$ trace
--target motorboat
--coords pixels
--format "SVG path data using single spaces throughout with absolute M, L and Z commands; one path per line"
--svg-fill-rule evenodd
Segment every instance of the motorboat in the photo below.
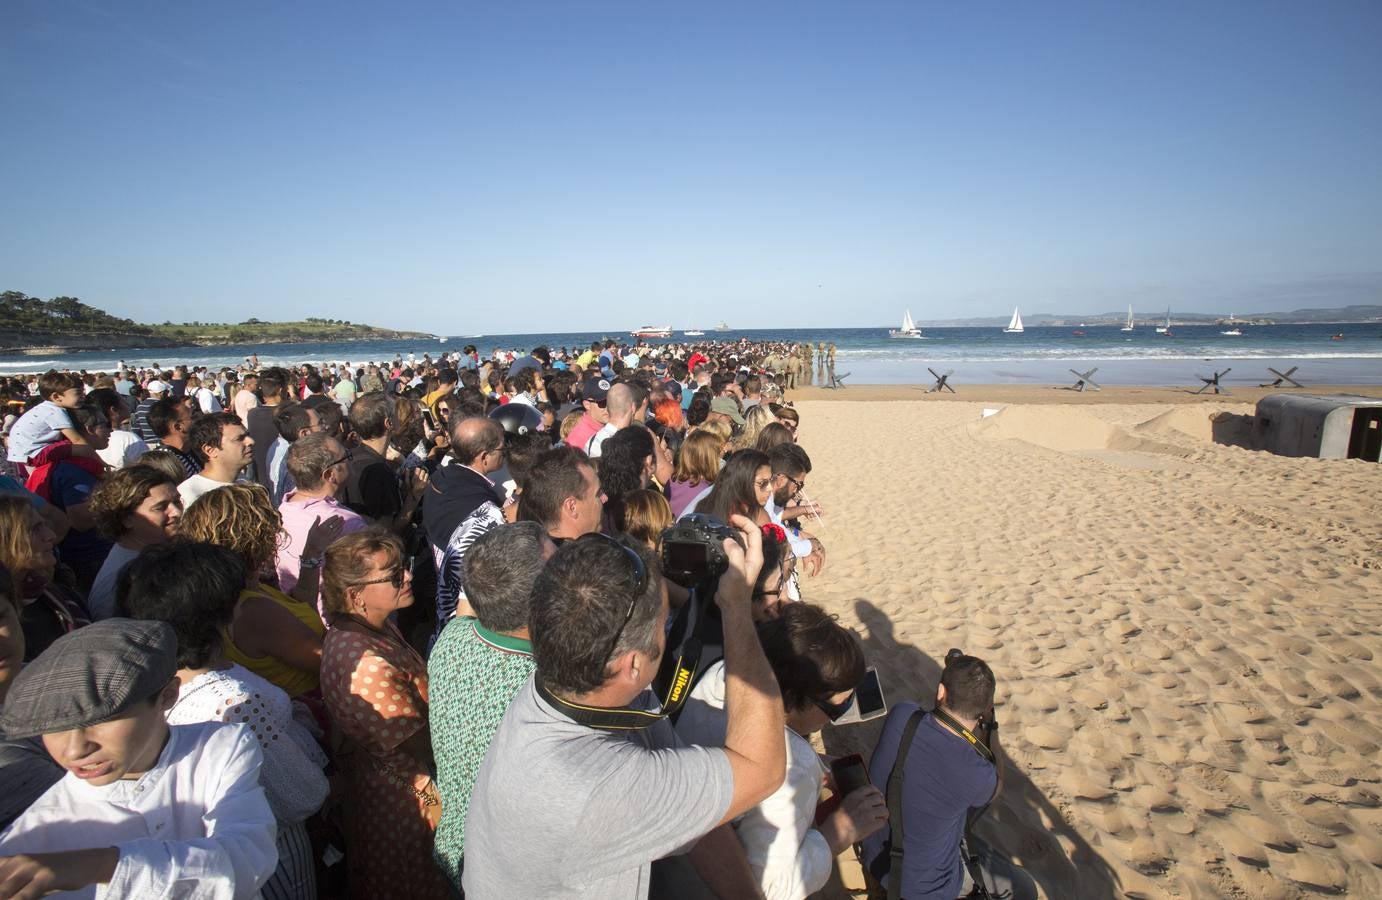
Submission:
M 704 336 L 705 332 L 701 330 L 686 330 L 681 333 L 685 336 L 691 337 L 695 337 Z
M 714 330 L 717 332 L 727 332 L 731 330 L 725 321 L 721 321 L 716 325 Z
M 670 338 L 672 335 L 672 330 L 670 325 L 656 326 L 648 326 L 646 325 L 629 333 L 636 338 Z

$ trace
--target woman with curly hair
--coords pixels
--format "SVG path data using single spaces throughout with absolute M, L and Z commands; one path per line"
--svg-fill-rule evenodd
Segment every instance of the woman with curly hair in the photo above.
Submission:
M 745 414 L 745 423 L 736 439 L 732 443 L 733 449 L 751 449 L 755 447 L 759 433 L 769 424 L 775 422 L 776 418 L 768 408 L 762 404 L 758 404 L 747 410 Z
M 12 574 L 25 644 L 24 660 L 30 662 L 58 638 L 89 622 L 88 615 L 75 589 L 69 584 L 56 582 L 57 562 L 54 552 L 56 537 L 48 522 L 25 497 L 17 495 L 0 495 L 0 564 Z
M 224 547 L 238 554 L 244 568 L 244 586 L 228 628 L 224 629 L 225 657 L 275 684 L 294 697 L 317 691 L 325 627 L 316 609 L 320 571 L 326 549 L 339 535 L 343 521 L 336 515 L 311 527 L 302 554 L 299 580 L 291 596 L 262 580 L 264 572 L 272 572 L 276 552 L 285 539 L 279 513 L 273 507 L 267 491 L 258 484 L 234 483 L 204 494 L 182 517 L 180 529 L 182 539 Z
M 137 464 L 112 473 L 98 485 L 91 497 L 90 510 L 98 528 L 105 536 L 115 541 L 93 583 L 87 606 L 94 622 L 116 615 L 116 581 L 121 570 L 145 548 L 170 540 L 176 535 L 182 511 L 176 480 L 163 471 L 151 466 Z
M 365 898 L 447 898 L 447 883 L 432 858 L 433 837 L 440 818 L 440 796 L 430 773 L 434 766 L 428 718 L 428 680 L 425 660 L 409 646 L 389 616 L 413 604 L 412 581 L 400 540 L 382 529 L 372 528 L 343 537 L 326 552 L 323 600 L 330 626 L 326 633 L 321 669 L 322 695 L 328 712 L 344 743 L 337 758 L 349 784 L 344 812 L 347 863 L 351 896 Z

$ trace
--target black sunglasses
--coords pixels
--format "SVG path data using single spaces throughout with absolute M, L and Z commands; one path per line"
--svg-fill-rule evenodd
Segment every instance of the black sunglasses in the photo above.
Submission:
M 390 583 L 396 589 L 401 589 L 403 586 L 410 568 L 401 564 L 392 570 L 391 574 L 385 577 L 368 580 L 354 583 L 357 587 L 386 583 Z
M 602 660 L 607 663 L 617 647 L 623 633 L 636 609 L 637 604 L 646 589 L 647 577 L 646 567 L 640 555 L 629 546 L 600 532 L 592 532 L 579 539 L 605 543 L 619 548 L 630 562 L 634 576 L 635 586 L 627 611 L 620 625 L 609 644 Z
M 812 703 L 825 714 L 832 722 L 836 721 L 848 712 L 855 699 L 855 692 L 851 691 L 848 697 L 839 704 L 812 698 Z

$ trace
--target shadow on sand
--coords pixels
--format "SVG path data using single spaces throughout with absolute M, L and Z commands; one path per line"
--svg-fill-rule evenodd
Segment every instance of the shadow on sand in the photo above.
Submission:
M 1002 794 L 976 827 L 980 837 L 1013 858 L 1036 879 L 1046 898 L 1086 898 L 1103 900 L 1124 895 L 1118 876 L 1092 845 L 1068 825 L 1062 814 L 1022 770 L 1009 762 Z M 910 643 L 898 641 L 892 621 L 885 612 L 863 597 L 854 599 L 856 617 L 863 627 L 860 637 L 869 664 L 877 666 L 890 707 L 902 701 L 914 701 L 927 708 L 932 708 L 947 646 L 929 647 L 930 655 Z M 827 729 L 821 734 L 827 753 L 832 756 L 858 752 L 868 759 L 881 733 L 883 718 L 866 723 Z M 848 897 L 849 893 L 835 878 L 820 896 Z M 1003 721 L 1003 672 L 998 672 L 999 720 L 1012 733 L 1014 725 Z

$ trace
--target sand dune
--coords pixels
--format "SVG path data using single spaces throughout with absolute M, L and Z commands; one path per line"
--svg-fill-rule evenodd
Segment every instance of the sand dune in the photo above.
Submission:
M 858 628 L 894 699 L 932 697 L 944 651 L 954 645 L 987 658 L 998 673 L 1001 737 L 1017 771 L 982 829 L 1035 873 L 1048 897 L 1289 897 L 1323 893 L 1382 897 L 1382 552 L 1382 467 L 1374 463 L 1283 458 L 1215 443 L 1252 411 L 1246 404 L 1014 404 L 982 420 L 983 403 L 809 402 L 801 403 L 801 440 L 813 457 L 812 494 L 827 506 L 828 570 L 806 584 L 807 595 Z M 824 737 L 831 752 L 871 749 L 876 727 L 839 728 Z

